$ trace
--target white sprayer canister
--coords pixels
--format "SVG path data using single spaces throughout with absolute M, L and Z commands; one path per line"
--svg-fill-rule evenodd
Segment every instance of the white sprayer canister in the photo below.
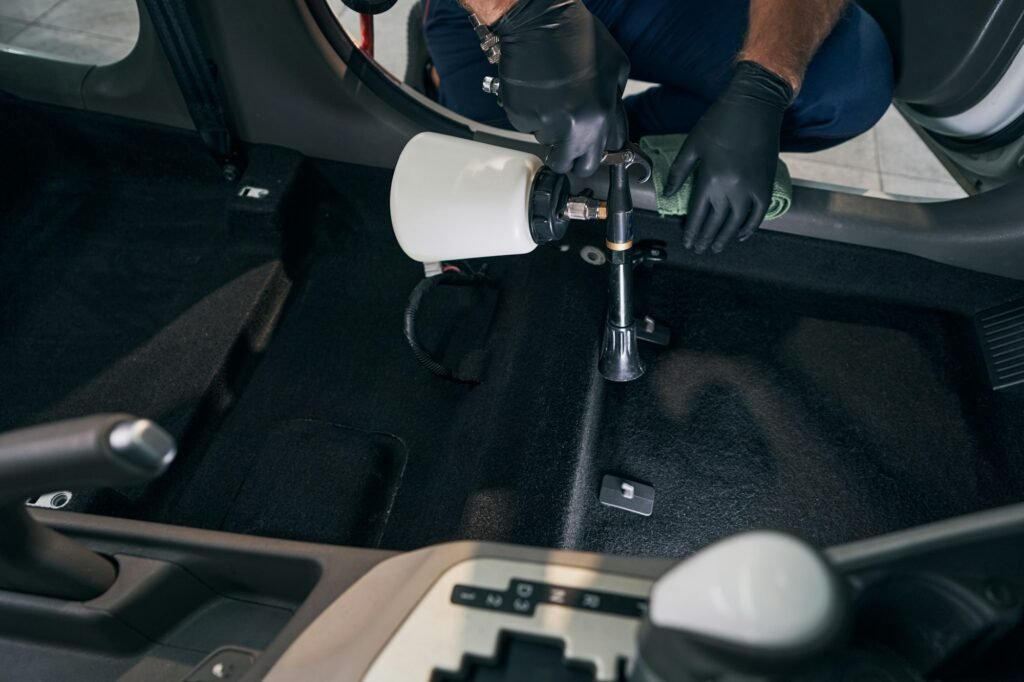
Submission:
M 400 155 L 393 179 L 390 198 L 391 218 L 398 242 L 407 255 L 417 261 L 428 262 L 528 253 L 536 247 L 530 231 L 529 212 L 530 195 L 534 177 L 544 164 L 536 155 L 487 144 L 433 133 L 421 133 L 411 139 Z

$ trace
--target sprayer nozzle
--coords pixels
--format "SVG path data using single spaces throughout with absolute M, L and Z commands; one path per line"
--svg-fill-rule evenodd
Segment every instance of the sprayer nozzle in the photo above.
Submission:
M 586 221 L 599 220 L 603 220 L 607 218 L 607 207 L 606 203 L 589 197 L 571 197 L 566 204 L 562 215 L 571 220 L 581 220 Z

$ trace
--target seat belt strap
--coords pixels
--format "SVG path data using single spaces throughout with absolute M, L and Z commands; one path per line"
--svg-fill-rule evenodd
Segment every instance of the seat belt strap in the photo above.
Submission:
M 193 122 L 203 142 L 223 168 L 227 177 L 233 180 L 239 173 L 239 159 L 236 146 L 228 123 L 224 99 L 214 74 L 213 66 L 207 61 L 186 4 L 186 0 L 145 0 L 150 18 L 174 73 Z

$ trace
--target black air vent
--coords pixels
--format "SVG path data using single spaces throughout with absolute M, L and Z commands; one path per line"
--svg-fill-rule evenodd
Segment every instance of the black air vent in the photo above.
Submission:
M 997 390 L 1024 383 L 1024 299 L 984 311 L 976 316 L 976 324 L 992 387 Z

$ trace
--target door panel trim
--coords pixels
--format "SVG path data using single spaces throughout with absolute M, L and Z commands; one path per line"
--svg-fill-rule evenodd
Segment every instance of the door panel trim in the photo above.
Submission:
M 925 128 L 944 135 L 965 138 L 983 137 L 993 135 L 1011 125 L 1024 114 L 1024 49 L 1019 49 L 1015 57 L 1000 82 L 979 102 L 968 110 L 956 115 L 945 117 L 935 117 L 926 115 L 915 109 L 912 104 L 907 107 L 908 113 L 912 118 Z

